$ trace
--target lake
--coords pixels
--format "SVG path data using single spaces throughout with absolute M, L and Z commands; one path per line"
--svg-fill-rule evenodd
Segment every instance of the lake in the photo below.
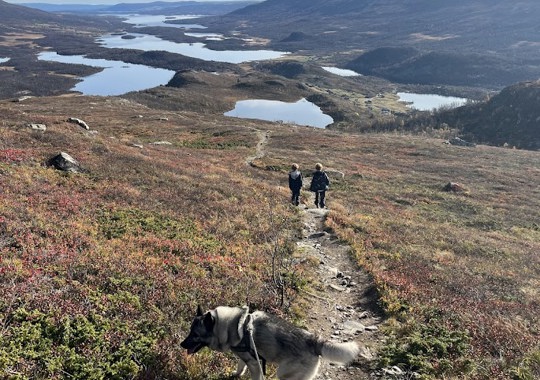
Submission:
M 43 52 L 38 55 L 38 60 L 51 61 L 72 64 L 81 64 L 96 67 L 105 68 L 101 72 L 85 77 L 71 89 L 74 91 L 78 91 L 85 95 L 90 95 L 111 96 L 124 94 L 131 91 L 136 91 L 154 87 L 168 83 L 175 73 L 174 71 L 156 68 L 143 65 L 127 63 L 122 61 L 117 61 L 101 59 L 91 59 L 81 55 L 69 56 L 58 55 L 56 52 Z
M 333 123 L 332 117 L 323 113 L 319 107 L 305 99 L 300 99 L 299 101 L 292 103 L 270 100 L 255 99 L 253 100 L 245 100 L 237 102 L 234 109 L 224 114 L 226 116 L 288 123 L 323 128 Z
M 208 49 L 204 43 L 179 43 L 168 41 L 152 35 L 135 33 L 131 33 L 128 35 L 108 34 L 101 37 L 96 41 L 102 46 L 108 48 L 115 48 L 132 49 L 146 51 L 157 51 L 161 50 L 203 60 L 239 64 L 237 63 L 264 60 L 269 60 L 279 58 L 290 53 L 268 50 L 226 51 L 220 51 Z
M 177 43 L 165 40 L 155 36 L 146 34 L 130 33 L 129 38 L 125 38 L 129 35 L 108 34 L 97 40 L 103 47 L 131 49 L 146 51 L 154 51 L 161 50 L 179 54 L 189 57 L 210 61 L 223 62 L 236 64 L 246 62 L 265 60 L 269 60 L 279 58 L 290 53 L 267 50 L 229 51 L 219 51 L 208 49 L 204 43 Z M 167 20 L 188 20 L 201 16 L 181 15 L 170 16 L 160 15 L 120 15 L 119 17 L 125 18 L 124 22 L 135 25 L 136 27 L 155 26 L 180 28 L 188 30 L 206 29 L 205 26 L 197 24 L 174 24 L 166 23 Z M 224 40 L 223 35 L 214 33 L 202 33 L 190 32 L 185 35 L 200 38 L 204 38 L 208 40 Z
M 455 108 L 464 105 L 469 99 L 463 98 L 437 95 L 433 94 L 420 94 L 412 93 L 398 92 L 397 94 L 402 102 L 411 103 L 406 106 L 422 111 L 429 111 L 437 109 L 442 107 Z
M 328 67 L 321 67 L 325 70 L 329 72 L 337 75 L 346 77 L 355 76 L 362 76 L 362 75 L 354 71 L 346 69 L 342 69 L 334 67 L 330 67 L 326 66 Z
M 141 15 L 133 14 L 131 15 L 114 15 L 119 17 L 124 18 L 123 22 L 131 24 L 137 27 L 168 27 L 184 29 L 206 29 L 206 27 L 202 25 L 196 24 L 178 24 L 168 23 L 165 21 L 182 20 L 187 20 L 201 17 L 200 16 L 188 15 L 176 15 L 172 16 L 156 15 Z
M 121 95 L 131 91 L 136 91 L 167 84 L 174 75 L 174 71 L 118 61 L 101 59 L 91 59 L 81 55 L 71 56 L 61 56 L 54 52 L 41 52 L 37 59 L 72 64 L 80 64 L 104 68 L 101 72 L 83 78 L 72 90 L 80 92 L 85 95 L 99 95 L 106 96 Z M 147 51 L 157 51 L 161 50 L 210 61 L 237 63 L 278 58 L 289 53 L 267 50 L 239 51 L 216 51 L 209 49 L 202 43 L 176 43 L 146 34 L 133 33 L 128 35 L 108 34 L 96 40 L 100 45 L 109 48 L 120 48 Z M 180 15 L 176 16 L 124 15 L 124 22 L 140 26 L 162 26 L 189 29 L 205 29 L 206 27 L 196 24 L 166 24 L 166 20 L 185 20 L 196 17 Z M 223 35 L 212 33 L 189 33 L 195 37 L 214 39 L 223 39 Z
M 189 36 L 197 38 L 204 38 L 207 40 L 220 41 L 225 39 L 225 38 L 222 34 L 214 33 L 208 33 L 196 32 L 190 33 L 192 32 L 188 33 L 183 33 L 187 36 Z

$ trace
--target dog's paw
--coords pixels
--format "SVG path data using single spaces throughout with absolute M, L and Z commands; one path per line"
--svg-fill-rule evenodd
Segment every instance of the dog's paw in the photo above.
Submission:
M 243 375 L 246 371 L 246 364 L 241 360 L 238 361 L 238 362 L 236 371 L 231 375 L 233 378 L 237 378 Z

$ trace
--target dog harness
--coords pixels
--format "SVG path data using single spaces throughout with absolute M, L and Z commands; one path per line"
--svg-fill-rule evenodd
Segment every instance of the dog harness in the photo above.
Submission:
M 249 309 L 246 305 L 242 308 L 245 310 L 239 321 L 238 328 L 238 334 L 241 339 L 239 344 L 235 346 L 231 347 L 231 350 L 238 352 L 245 352 L 249 353 L 252 358 L 256 360 L 259 364 L 263 375 L 266 375 L 266 361 L 263 357 L 258 354 L 255 344 L 253 336 L 253 332 L 254 328 L 252 314 L 249 313 Z

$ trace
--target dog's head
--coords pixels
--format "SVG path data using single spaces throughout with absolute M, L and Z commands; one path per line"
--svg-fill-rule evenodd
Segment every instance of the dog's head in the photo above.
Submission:
M 203 314 L 201 307 L 199 305 L 197 309 L 197 314 L 192 323 L 189 334 L 181 343 L 181 347 L 188 350 L 188 354 L 194 354 L 204 347 L 210 344 L 214 335 L 213 330 L 214 330 L 215 318 L 210 312 Z

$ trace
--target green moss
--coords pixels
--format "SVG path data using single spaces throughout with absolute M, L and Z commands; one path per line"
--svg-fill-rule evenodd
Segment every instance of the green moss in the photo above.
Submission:
M 145 367 L 152 366 L 156 359 L 155 348 L 159 334 L 150 322 L 131 326 L 127 324 L 119 317 L 105 317 L 101 315 L 84 316 L 80 315 L 59 318 L 52 313 L 46 313 L 21 307 L 9 314 L 1 315 L 11 322 L 0 337 L 0 373 L 6 374 L 11 373 L 8 378 L 12 379 L 49 378 L 65 378 L 85 380 L 118 379 L 135 378 Z
M 199 247 L 208 251 L 212 251 L 221 248 L 221 244 L 217 238 L 201 230 L 192 220 L 188 219 L 178 220 L 168 216 L 142 210 L 138 209 L 119 209 L 103 211 L 98 219 L 99 227 L 101 234 L 107 239 L 116 239 L 124 237 L 126 235 L 143 235 L 147 236 L 152 235 L 162 239 L 179 240 L 189 240 L 192 245 Z
M 380 363 L 381 367 L 398 366 L 408 372 L 416 372 L 421 378 L 432 379 L 467 373 L 471 371 L 470 364 L 466 358 L 466 354 L 469 348 L 470 337 L 466 331 L 445 327 L 445 323 L 438 316 L 430 315 L 423 321 L 409 321 L 401 325 L 399 329 L 394 329 L 380 353 Z
M 513 378 L 517 380 L 535 380 L 540 378 L 540 346 L 526 356 L 522 361 L 513 371 Z

